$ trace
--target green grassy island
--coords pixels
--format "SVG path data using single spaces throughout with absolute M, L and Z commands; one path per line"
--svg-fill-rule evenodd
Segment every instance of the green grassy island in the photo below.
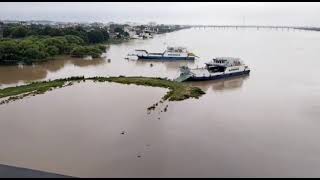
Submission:
M 206 94 L 200 88 L 187 85 L 183 83 L 169 80 L 163 78 L 141 77 L 126 77 L 122 76 L 116 77 L 94 77 L 86 78 L 81 76 L 79 77 L 73 77 L 61 79 L 46 81 L 33 82 L 29 84 L 19 86 L 0 89 L 0 98 L 8 98 L 1 101 L 0 104 L 6 103 L 29 96 L 33 96 L 37 94 L 42 94 L 46 92 L 54 89 L 72 85 L 74 81 L 75 82 L 79 82 L 89 80 L 96 82 L 112 82 L 124 84 L 131 84 L 147 86 L 156 87 L 166 88 L 170 90 L 163 96 L 162 100 L 177 101 L 181 101 L 190 98 L 198 98 L 204 94 Z

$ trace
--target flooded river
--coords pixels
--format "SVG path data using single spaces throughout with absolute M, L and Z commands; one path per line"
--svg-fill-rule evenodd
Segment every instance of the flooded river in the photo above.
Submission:
M 29 81 L 59 78 L 78 75 L 93 76 L 105 76 L 132 75 L 176 78 L 179 65 L 200 66 L 214 56 L 234 56 L 242 58 L 251 68 L 250 76 L 215 81 L 195 82 L 190 83 L 201 88 L 207 93 L 199 99 L 190 99 L 178 102 L 165 102 L 162 106 L 168 105 L 168 112 L 162 112 L 160 107 L 148 114 L 147 107 L 157 102 L 167 91 L 166 89 L 111 83 L 101 83 L 85 82 L 0 106 L 0 164 L 10 165 L 46 171 L 78 177 L 320 177 L 320 143 L 318 143 L 320 136 L 320 32 L 242 29 L 188 29 L 157 36 L 153 39 L 145 40 L 136 40 L 108 47 L 106 58 L 92 61 L 68 58 L 61 59 L 37 65 L 20 67 L 16 66 L 0 67 L 0 80 L 1 88 L 25 83 Z M 146 49 L 150 51 L 162 51 L 166 45 L 184 45 L 201 58 L 193 62 L 144 62 L 124 59 L 125 55 L 133 49 Z

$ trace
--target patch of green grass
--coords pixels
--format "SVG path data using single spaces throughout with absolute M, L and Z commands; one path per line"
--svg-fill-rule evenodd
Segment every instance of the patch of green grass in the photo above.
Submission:
M 25 94 L 42 94 L 55 88 L 59 88 L 65 86 L 69 86 L 73 84 L 72 82 L 79 82 L 87 80 L 92 80 L 95 82 L 112 82 L 124 84 L 131 84 L 147 86 L 155 87 L 168 88 L 169 90 L 166 95 L 161 99 L 165 100 L 174 101 L 179 101 L 190 98 L 198 98 L 205 93 L 201 89 L 197 87 L 193 87 L 182 83 L 160 78 L 142 77 L 122 77 L 124 76 L 116 77 L 99 77 L 85 78 L 82 76 L 78 77 L 73 77 L 48 81 L 34 82 L 30 84 L 20 86 L 4 88 L 5 89 L 0 89 L 0 98 L 9 97 L 9 101 L 17 98 L 13 96 L 17 96 Z M 25 95 L 21 97 L 26 97 Z
M 65 83 L 65 82 L 72 81 L 84 80 L 84 77 L 82 76 L 78 77 L 73 77 L 61 79 L 59 79 L 51 81 L 45 81 L 33 82 L 29 84 L 25 85 L 18 86 L 14 87 L 10 87 L 2 89 L 0 89 L 0 98 L 8 97 L 10 96 L 14 96 L 26 93 L 34 92 L 37 94 L 43 93 L 50 90 L 54 88 L 63 87 Z
M 49 81 L 47 82 L 37 82 L 26 85 L 19 86 L 13 87 L 9 87 L 4 89 L 0 89 L 0 98 L 11 96 L 19 95 L 21 94 L 35 91 L 39 93 L 43 93 L 49 90 L 50 88 L 61 87 L 65 84 L 64 83 L 63 81 Z
M 160 78 L 142 77 L 123 77 L 119 76 L 121 77 L 98 77 L 88 78 L 94 80 L 101 82 L 106 81 L 119 83 L 126 84 L 133 84 L 147 86 L 157 87 L 168 88 L 169 90 L 167 94 L 163 97 L 163 100 L 175 101 L 179 101 L 190 98 L 198 98 L 202 95 L 205 94 L 201 89 L 197 87 L 193 87 L 180 82 L 173 81 Z

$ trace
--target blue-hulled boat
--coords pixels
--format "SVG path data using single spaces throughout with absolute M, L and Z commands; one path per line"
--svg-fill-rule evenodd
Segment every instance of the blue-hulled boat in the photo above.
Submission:
M 149 53 L 148 51 L 144 50 L 135 50 L 135 53 L 138 58 L 138 59 L 147 60 L 195 60 L 196 56 L 192 53 L 188 52 L 187 48 L 183 47 L 167 47 L 167 49 L 162 53 Z
M 250 70 L 248 66 L 243 63 L 240 59 L 241 58 L 223 57 L 216 57 L 218 58 L 213 58 L 210 62 L 206 63 L 205 62 L 205 67 L 199 68 L 191 69 L 188 67 L 184 66 L 180 67 L 180 76 L 175 80 L 180 82 L 185 81 L 197 81 L 210 80 L 219 79 L 249 74 Z

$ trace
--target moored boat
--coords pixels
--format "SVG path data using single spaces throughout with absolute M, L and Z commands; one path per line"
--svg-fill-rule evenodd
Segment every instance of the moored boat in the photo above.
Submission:
M 248 66 L 244 64 L 240 58 L 226 57 L 216 57 L 218 58 L 213 58 L 210 62 L 206 63 L 205 62 L 205 67 L 199 68 L 191 69 L 188 67 L 184 66 L 180 67 L 180 76 L 175 80 L 180 82 L 185 81 L 197 81 L 210 80 L 219 79 L 249 74 L 250 70 Z
M 147 60 L 151 59 L 154 60 L 195 60 L 196 56 L 188 51 L 187 48 L 183 47 L 167 47 L 167 49 L 162 53 L 149 53 L 148 51 L 144 50 L 135 50 L 138 59 Z

